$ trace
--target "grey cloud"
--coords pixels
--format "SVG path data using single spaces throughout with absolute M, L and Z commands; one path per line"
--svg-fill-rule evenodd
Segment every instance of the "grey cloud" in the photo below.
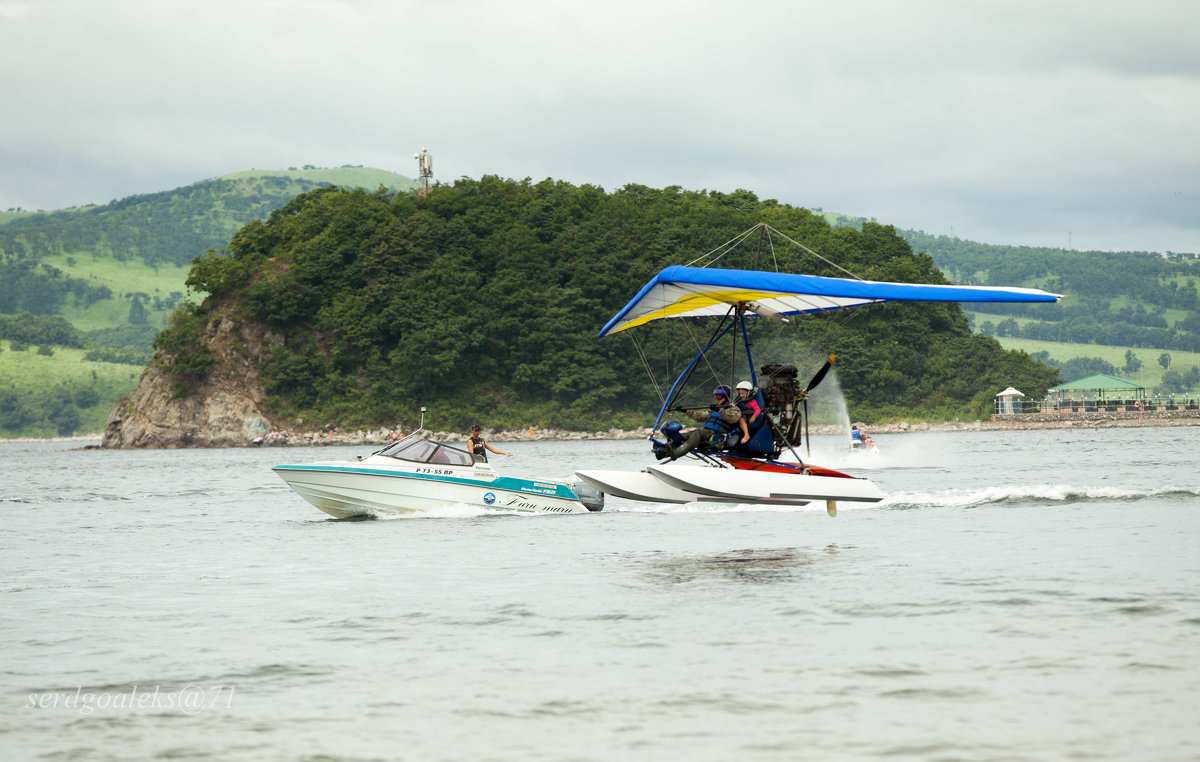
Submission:
M 0 97 L 13 117 L 0 123 L 0 207 L 55 208 L 162 189 L 248 167 L 360 163 L 412 174 L 411 153 L 426 145 L 435 155 L 436 180 L 451 181 L 461 176 L 549 177 L 616 188 L 630 182 L 727 191 L 742 187 L 781 201 L 876 217 L 883 222 L 1002 243 L 1057 244 L 1107 248 L 1200 251 L 1200 150 L 1192 133 L 1200 118 L 1200 63 L 1190 37 L 1200 25 L 1200 4 L 1155 0 L 1141 4 L 1013 1 L 999 4 L 857 0 L 836 4 L 777 0 L 613 3 L 381 2 L 226 0 L 148 4 L 129 0 L 41 0 L 24 4 L 0 0 L 0 67 Z

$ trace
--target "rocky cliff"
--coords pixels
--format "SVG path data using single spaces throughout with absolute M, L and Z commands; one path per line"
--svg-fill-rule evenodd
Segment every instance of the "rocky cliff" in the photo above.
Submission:
M 217 358 L 208 377 L 194 392 L 181 396 L 174 392 L 170 378 L 152 361 L 142 375 L 137 388 L 117 404 L 107 421 L 101 447 L 115 449 L 243 446 L 275 430 L 286 429 L 286 424 L 263 411 L 262 404 L 264 392 L 256 370 L 259 358 L 272 346 L 283 341 L 283 337 L 257 324 L 236 320 L 220 309 L 211 312 L 206 327 L 205 343 Z

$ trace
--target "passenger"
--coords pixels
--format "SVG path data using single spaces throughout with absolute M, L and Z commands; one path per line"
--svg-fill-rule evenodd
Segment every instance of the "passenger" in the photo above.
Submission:
M 752 396 L 753 386 L 749 381 L 743 381 L 736 384 L 737 396 L 736 403 L 738 407 L 742 409 L 743 415 L 749 419 L 749 423 L 753 424 L 761 414 L 762 410 L 754 396 Z
M 483 439 L 481 435 L 482 430 L 479 424 L 472 425 L 469 441 L 469 450 L 476 462 L 487 462 L 487 452 L 509 456 L 513 453 L 494 448 Z
M 867 434 L 859 429 L 858 425 L 852 425 L 851 430 L 851 448 L 856 449 L 860 448 L 867 449 L 874 447 L 874 444 Z
M 714 391 L 715 404 L 706 411 L 702 409 L 683 409 L 685 413 L 694 420 L 704 423 L 704 426 L 690 431 L 685 435 L 682 443 L 675 447 L 668 445 L 661 448 L 655 448 L 655 454 L 661 459 L 668 457 L 673 460 L 683 456 L 702 444 L 714 449 L 722 449 L 728 434 L 740 428 L 742 434 L 739 444 L 744 444 L 750 439 L 747 424 L 740 408 L 729 400 L 730 389 L 726 386 L 719 386 Z

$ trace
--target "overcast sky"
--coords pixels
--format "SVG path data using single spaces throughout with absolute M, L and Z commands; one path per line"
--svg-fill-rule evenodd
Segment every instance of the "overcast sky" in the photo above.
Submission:
M 416 176 L 413 153 L 427 146 L 434 157 L 435 182 L 490 175 L 587 183 L 613 190 L 629 183 L 727 191 L 745 187 L 765 199 L 870 217 L 885 223 L 989 242 L 1102 249 L 1200 252 L 1200 4 L 1189 0 L 1084 1 L 782 0 L 509 0 L 0 0 L 0 208 L 53 209 L 166 190 L 241 169 L 362 164 Z

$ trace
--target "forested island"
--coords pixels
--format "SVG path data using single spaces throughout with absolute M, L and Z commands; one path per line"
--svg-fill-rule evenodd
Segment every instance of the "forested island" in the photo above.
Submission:
M 207 294 L 184 286 L 191 260 L 208 248 L 224 249 L 233 234 L 255 218 L 262 221 L 301 193 L 326 185 L 406 193 L 416 185 L 411 179 L 383 170 L 346 165 L 341 167 L 243 171 L 198 182 L 174 190 L 133 196 L 106 204 L 46 212 L 0 211 L 0 436 L 44 436 L 100 431 L 117 400 L 134 388 L 152 355 L 154 338 L 184 299 L 198 304 Z M 1200 362 L 1193 348 L 1200 347 L 1196 284 L 1200 262 L 1195 254 L 1087 251 L 989 244 L 898 228 L 896 234 L 932 260 L 955 283 L 1030 286 L 1072 295 L 1055 307 L 975 304 L 964 313 L 974 331 L 995 336 L 1005 347 L 1024 350 L 1054 368 L 1067 381 L 1096 373 L 1123 375 L 1163 394 L 1195 392 L 1200 386 Z M 862 229 L 876 221 L 814 209 L 833 227 Z M 936 403 L 934 416 L 919 408 L 904 412 L 904 417 L 949 417 L 956 405 Z M 891 418 L 887 408 L 861 403 L 852 412 Z M 698 241 L 695 250 L 680 254 L 680 263 L 726 239 Z M 814 328 L 806 345 L 814 352 L 828 339 Z M 648 375 L 634 366 L 626 376 L 644 385 Z M 796 270 L 808 272 L 818 261 L 801 257 Z M 728 195 L 741 204 L 753 196 L 743 191 Z M 644 192 L 633 187 L 604 196 Z M 449 186 L 435 186 L 435 197 Z
M 253 221 L 235 234 L 227 248 L 196 258 L 186 284 L 209 295 L 200 305 L 181 305 L 158 340 L 148 376 L 168 385 L 175 401 L 212 394 L 222 378 L 259 384 L 257 407 L 274 427 L 413 425 L 419 406 L 437 404 L 440 428 L 460 428 L 479 418 L 500 427 L 542 426 L 575 430 L 644 427 L 660 403 L 634 344 L 627 337 L 595 338 L 600 327 L 660 268 L 689 261 L 762 221 L 860 277 L 871 280 L 946 283 L 930 257 L 914 253 L 892 227 L 867 222 L 861 229 L 832 228 L 821 216 L 743 191 L 724 193 L 627 186 L 616 191 L 547 180 L 537 183 L 485 177 L 437 187 L 430 195 L 325 188 L 301 195 L 263 221 Z M 1004 351 L 992 337 L 973 335 L 958 305 L 915 303 L 870 306 L 839 317 L 817 316 L 764 327 L 770 337 L 790 342 L 797 364 L 834 352 L 841 384 L 853 416 L 866 421 L 913 415 L 933 420 L 986 416 L 998 391 L 1014 383 L 1035 399 L 1058 380 L 1056 371 L 1020 352 Z M 639 329 L 643 352 L 661 381 L 695 353 L 695 338 L 676 320 Z M 836 276 L 845 274 L 803 250 L 777 249 L 758 268 Z M 721 266 L 754 267 L 754 262 L 722 262 Z

